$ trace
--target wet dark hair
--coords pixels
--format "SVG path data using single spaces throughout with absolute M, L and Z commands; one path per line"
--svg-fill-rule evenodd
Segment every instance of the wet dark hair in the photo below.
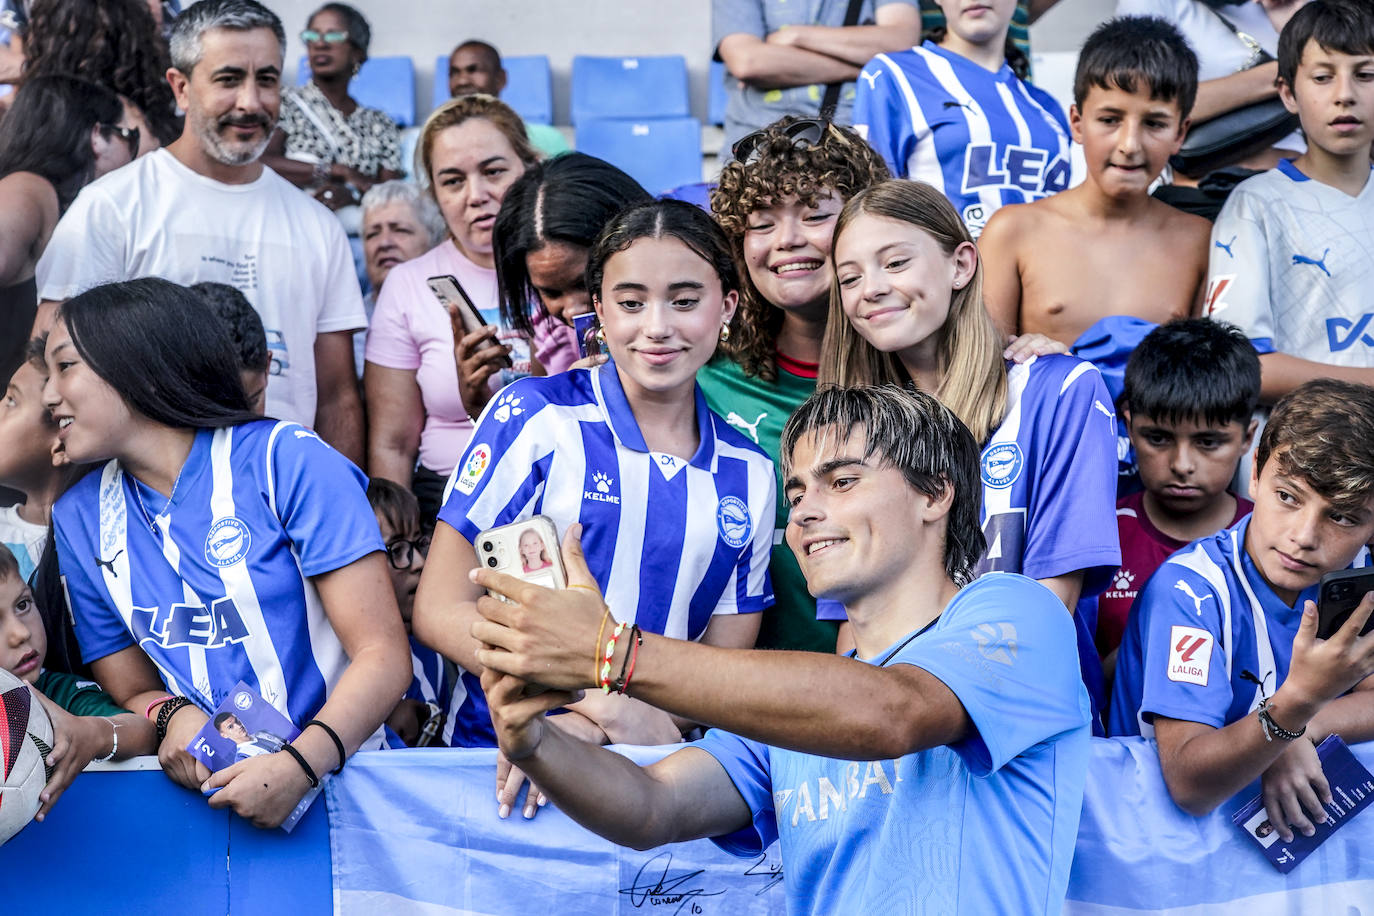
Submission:
M 64 74 L 91 80 L 123 96 L 141 111 L 150 129 L 164 147 L 181 134 L 181 119 L 165 73 L 169 66 L 168 51 L 145 0 L 33 0 L 24 46 L 25 58 L 23 83 L 38 76 Z
M 1237 423 L 1247 427 L 1259 401 L 1261 374 L 1258 356 L 1249 339 L 1235 326 L 1203 318 L 1173 320 L 1152 330 L 1131 353 L 1125 370 L 1123 406 L 1134 414 L 1167 423 L 1195 420 L 1218 425 Z
M 725 293 L 740 290 L 740 276 L 729 242 L 720 226 L 707 214 L 693 204 L 671 199 L 660 199 L 637 205 L 621 212 L 608 224 L 589 252 L 586 276 L 587 287 L 594 299 L 600 299 L 600 291 L 606 263 L 613 255 L 623 251 L 639 239 L 671 237 L 681 242 L 713 267 Z
M 1367 0 L 1356 2 L 1349 0 L 1311 0 L 1293 15 L 1281 32 L 1278 45 L 1278 79 L 1291 87 L 1295 79 L 1297 70 L 1309 41 L 1315 41 L 1323 49 L 1351 55 L 1374 55 L 1374 10 Z
M 917 492 L 939 499 L 950 486 L 954 492 L 947 520 L 943 563 L 950 579 L 961 586 L 972 579 L 972 569 L 987 547 L 979 517 L 983 491 L 979 476 L 979 448 L 968 428 L 941 402 L 927 393 L 894 385 L 843 388 L 829 385 L 816 390 L 790 417 L 783 430 L 780 449 L 784 480 L 793 474 L 793 455 L 797 442 L 807 433 L 816 433 L 838 443 L 861 430 L 864 440 L 864 462 L 876 456 L 881 463 L 896 468 Z
M 262 419 L 253 413 L 239 372 L 237 355 L 228 332 L 200 295 L 183 286 L 158 278 L 143 278 L 98 286 L 65 302 L 58 310 L 82 359 L 136 411 L 157 423 L 176 428 L 219 428 Z
M 354 7 L 344 3 L 331 2 L 324 4 L 309 15 L 307 23 L 315 18 L 320 12 L 332 12 L 345 20 L 349 41 L 361 54 L 366 59 L 370 43 L 371 34 L 369 22 L 362 13 Z
M 266 371 L 270 365 L 270 355 L 267 345 L 266 334 L 259 315 L 243 293 L 231 285 L 212 282 L 199 282 L 188 287 L 202 296 L 229 333 L 238 356 L 240 369 L 257 372 Z
M 1091 88 L 1118 89 L 1130 93 L 1148 93 L 1151 99 L 1177 103 L 1182 118 L 1188 118 L 1196 99 L 1199 66 L 1197 57 L 1177 27 L 1162 18 L 1147 16 L 1125 16 L 1111 19 L 1101 24 L 1090 34 L 1079 56 L 1074 83 L 1074 100 L 1080 110 Z
M 589 249 L 614 215 L 629 206 L 651 201 L 653 197 L 625 172 L 600 159 L 573 151 L 531 166 L 508 188 L 494 226 L 494 254 L 502 318 L 507 324 L 530 336 L 534 335 L 531 305 L 544 312 L 539 296 L 530 281 L 525 256 L 555 241 Z
M 16 94 L 9 112 L 0 122 L 0 177 L 19 171 L 33 172 L 50 182 L 57 193 L 59 208 L 65 211 L 80 190 L 94 178 L 95 157 L 89 133 L 97 125 L 115 125 L 123 117 L 123 106 L 116 94 L 103 86 L 72 76 L 57 74 L 26 79 Z

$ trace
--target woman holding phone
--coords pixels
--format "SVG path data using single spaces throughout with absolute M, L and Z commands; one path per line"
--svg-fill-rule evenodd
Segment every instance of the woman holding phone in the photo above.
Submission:
M 230 338 L 199 295 L 168 281 L 148 278 L 96 287 L 62 304 L 45 346 L 49 377 L 43 392 L 70 463 L 96 465 L 55 504 L 52 515 L 58 557 L 78 642 L 96 680 L 124 707 L 155 719 L 161 767 L 178 784 L 201 791 L 218 788 L 209 805 L 232 808 L 259 827 L 279 825 L 320 776 L 343 765 L 352 750 L 380 746 L 380 725 L 408 684 L 410 669 L 404 631 L 386 569 L 382 542 L 358 469 L 303 426 L 262 418 L 250 410 Z M 291 750 L 257 756 L 211 774 L 184 749 L 238 682 L 243 681 L 302 730 Z
M 690 204 L 666 199 L 635 206 L 614 218 L 590 250 L 586 276 L 610 360 L 599 367 L 516 381 L 486 409 L 450 483 L 415 601 L 414 635 L 463 667 L 469 693 L 459 728 L 472 746 L 496 744 L 478 679 L 477 644 L 468 633 L 481 591 L 467 576 L 478 563 L 474 545 L 483 531 L 542 513 L 563 533 L 581 524 L 581 549 L 614 618 L 656 633 L 728 646 L 752 647 L 758 630 L 759 611 L 773 601 L 767 571 L 772 539 L 775 485 L 770 459 L 707 407 L 695 377 L 727 332 L 738 298 L 738 273 L 727 239 L 709 216 Z M 594 693 L 555 720 L 591 740 L 653 744 L 677 739 L 681 733 L 665 713 L 624 697 Z
M 491 397 L 491 388 L 540 369 L 531 365 L 528 341 L 516 331 L 500 325 L 493 238 L 496 217 L 508 188 L 537 160 L 518 114 L 494 97 L 478 94 L 451 100 L 431 114 L 422 129 L 417 148 L 418 165 L 442 214 L 450 236 L 425 254 L 393 267 L 379 293 L 365 348 L 364 384 L 369 411 L 368 472 L 411 488 L 421 503 L 422 523 L 429 528 L 438 510 L 444 482 L 472 432 L 472 420 Z M 435 288 L 448 289 L 456 282 L 459 302 L 464 293 L 487 324 L 455 338 L 455 320 L 436 296 Z

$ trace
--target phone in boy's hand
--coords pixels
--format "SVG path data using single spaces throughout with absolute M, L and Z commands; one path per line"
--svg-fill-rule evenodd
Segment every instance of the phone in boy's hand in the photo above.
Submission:
M 470 334 L 490 326 L 457 279 L 451 275 L 438 275 L 427 278 L 426 282 L 440 304 L 447 309 L 453 308 L 461 319 L 464 334 Z M 505 368 L 513 368 L 513 363 L 508 356 L 501 358 Z
M 1340 629 L 1355 610 L 1367 592 L 1374 591 L 1374 566 L 1364 568 L 1340 570 L 1325 574 L 1320 581 L 1318 601 L 1318 638 L 1328 639 Z M 1374 614 L 1361 631 L 1362 636 L 1374 630 Z

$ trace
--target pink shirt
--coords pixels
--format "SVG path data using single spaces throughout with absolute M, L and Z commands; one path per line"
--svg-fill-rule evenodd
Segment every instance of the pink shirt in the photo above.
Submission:
M 425 282 L 428 277 L 447 274 L 455 277 L 490 324 L 499 324 L 496 271 L 480 267 L 463 256 L 449 239 L 428 252 L 393 268 L 382 286 L 367 337 L 365 360 L 381 367 L 415 371 L 425 414 L 419 449 L 419 464 L 439 474 L 449 475 L 467 443 L 474 425 L 468 418 L 459 393 L 453 334 L 449 316 Z M 503 332 L 499 338 L 511 347 L 517 375 L 529 374 L 529 343 L 511 332 Z M 507 384 L 514 377 L 502 377 L 496 384 Z

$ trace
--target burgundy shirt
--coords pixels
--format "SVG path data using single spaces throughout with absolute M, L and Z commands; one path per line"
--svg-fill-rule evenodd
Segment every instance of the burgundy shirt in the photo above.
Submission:
M 1144 492 L 1140 491 L 1118 500 L 1116 511 L 1122 558 L 1122 565 L 1113 576 L 1109 585 L 1099 596 L 1096 641 L 1099 654 L 1105 657 L 1120 644 L 1130 609 L 1137 595 L 1151 575 L 1169 556 L 1189 543 L 1164 534 L 1149 519 L 1143 505 Z M 1254 504 L 1237 495 L 1235 517 L 1223 527 L 1230 527 L 1250 512 Z

